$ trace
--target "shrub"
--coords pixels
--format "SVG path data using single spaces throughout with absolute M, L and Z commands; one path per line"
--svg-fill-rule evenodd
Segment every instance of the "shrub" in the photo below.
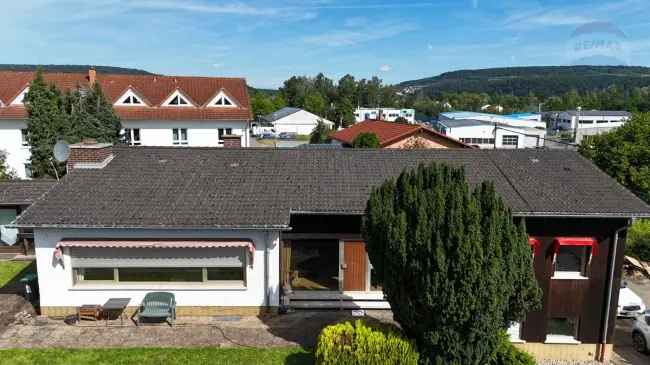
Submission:
M 419 356 L 414 347 L 410 342 L 391 330 L 370 327 L 361 321 L 352 322 L 346 322 L 326 327 L 319 336 L 316 351 L 316 364 L 321 365 L 348 364 L 361 365 L 380 364 L 384 365 L 397 364 L 414 365 L 418 363 Z
M 536 363 L 533 357 L 529 354 L 515 347 L 510 341 L 508 335 L 504 332 L 499 333 L 499 344 L 494 360 L 489 364 L 494 365 L 535 365 Z
M 354 139 L 352 143 L 353 148 L 380 148 L 380 141 L 375 133 L 369 132 L 371 133 L 361 133 L 357 135 Z
M 634 223 L 630 229 L 627 238 L 627 250 L 629 255 L 644 261 L 650 261 L 650 220 L 641 220 Z

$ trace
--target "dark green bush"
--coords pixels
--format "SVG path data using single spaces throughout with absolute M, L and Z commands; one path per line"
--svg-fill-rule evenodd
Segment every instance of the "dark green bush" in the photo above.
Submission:
M 508 336 L 505 332 L 499 333 L 499 345 L 494 359 L 489 365 L 535 365 L 536 363 L 533 357 L 527 353 L 515 347 L 510 341 Z
M 418 364 L 419 356 L 413 344 L 393 331 L 368 326 L 361 321 L 352 322 L 346 322 L 326 327 L 319 336 L 316 351 L 316 365 L 337 365 L 341 364 L 358 365 L 389 365 L 393 364 L 414 365 Z

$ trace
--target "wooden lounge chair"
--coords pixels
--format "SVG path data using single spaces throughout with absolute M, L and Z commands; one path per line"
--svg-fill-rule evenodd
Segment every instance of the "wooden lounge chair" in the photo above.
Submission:
M 146 294 L 138 310 L 138 316 L 137 321 L 139 325 L 142 318 L 149 318 L 164 319 L 173 327 L 176 317 L 176 304 L 174 295 L 172 293 L 164 292 L 151 292 Z

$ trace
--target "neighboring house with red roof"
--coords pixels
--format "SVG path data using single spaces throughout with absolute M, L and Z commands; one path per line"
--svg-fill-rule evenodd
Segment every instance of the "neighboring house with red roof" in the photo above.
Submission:
M 381 148 L 413 149 L 418 148 L 430 149 L 437 148 L 471 148 L 471 146 L 429 128 L 415 124 L 408 124 L 384 121 L 380 120 L 366 120 L 366 121 L 355 124 L 345 129 L 338 131 L 332 135 L 332 143 L 336 143 L 345 146 L 351 146 L 355 138 L 362 133 L 374 133 L 378 137 Z
M 213 147 L 224 146 L 224 136 L 240 136 L 240 146 L 248 147 L 251 112 L 246 82 L 244 78 L 199 77 L 97 73 L 93 68 L 86 73 L 69 73 L 47 72 L 43 75 L 47 83 L 52 83 L 62 90 L 88 87 L 95 82 L 99 83 L 108 100 L 112 103 L 116 113 L 121 119 L 127 141 L 133 145 L 164 146 L 202 146 Z M 29 147 L 26 140 L 27 114 L 23 99 L 36 72 L 0 71 L 0 150 L 6 150 L 8 165 L 22 178 L 29 177 Z

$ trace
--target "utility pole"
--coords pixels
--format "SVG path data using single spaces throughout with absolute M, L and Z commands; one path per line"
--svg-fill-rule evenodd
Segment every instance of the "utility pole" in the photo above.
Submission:
M 575 122 L 574 130 L 574 134 L 573 139 L 574 137 L 574 143 L 577 143 L 577 140 L 578 128 L 580 121 L 580 117 L 582 108 L 583 107 L 579 106 L 577 108 L 577 118 Z

